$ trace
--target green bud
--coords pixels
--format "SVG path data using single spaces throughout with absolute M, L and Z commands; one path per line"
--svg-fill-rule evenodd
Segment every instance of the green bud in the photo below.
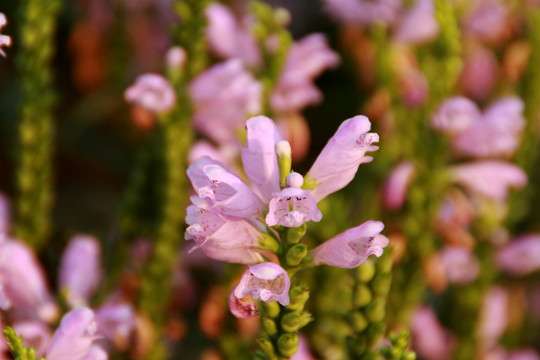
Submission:
M 312 319 L 311 314 L 307 312 L 301 311 L 293 311 L 283 316 L 281 320 L 281 325 L 283 329 L 287 332 L 296 332 L 301 328 L 307 325 Z
M 289 357 L 293 356 L 297 352 L 298 348 L 299 339 L 297 333 L 287 333 L 289 334 L 284 334 L 280 336 L 277 342 L 279 352 L 282 356 Z
M 294 286 L 294 287 L 290 289 L 289 293 L 290 301 L 286 308 L 292 310 L 302 310 L 305 304 L 309 298 L 309 288 L 304 285 Z
M 384 320 L 385 312 L 385 297 L 375 297 L 372 301 L 368 306 L 365 311 L 366 316 L 371 323 L 376 323 L 380 322 Z
M 372 263 L 367 263 L 361 264 L 356 270 L 358 280 L 365 283 L 369 282 L 373 277 L 375 273 L 375 268 Z
M 277 359 L 277 358 L 274 347 L 272 343 L 269 339 L 265 338 L 260 338 L 262 339 L 258 339 L 258 343 L 261 350 L 267 358 L 268 359 Z
M 292 158 L 291 155 L 291 147 L 289 143 L 285 140 L 279 140 L 275 145 L 275 151 L 277 156 L 280 178 L 280 185 L 282 188 L 286 188 L 286 179 L 291 171 Z
M 392 268 L 393 258 L 392 248 L 388 247 L 386 247 L 383 254 L 378 258 L 376 266 L 377 266 L 377 271 L 380 273 L 390 273 Z
M 279 315 L 280 311 L 280 307 L 278 303 L 276 302 L 260 302 L 259 305 L 259 309 L 264 317 L 273 318 L 277 317 Z
M 370 288 L 366 285 L 359 285 L 355 291 L 354 296 L 354 304 L 355 306 L 360 308 L 365 306 L 369 304 L 372 299 L 372 294 Z
M 264 331 L 265 332 L 270 336 L 272 336 L 276 334 L 278 330 L 277 331 L 277 326 L 274 320 L 270 319 L 272 318 L 263 317 L 261 320 L 261 325 Z
M 289 228 L 287 229 L 286 238 L 288 243 L 290 244 L 294 244 L 298 243 L 305 234 L 306 232 L 306 225 L 305 223 L 300 226 L 301 227 Z
M 365 354 L 368 348 L 368 346 L 366 338 L 362 336 L 363 337 L 358 337 L 356 338 L 352 337 L 348 337 L 347 340 L 348 346 L 351 350 L 351 351 L 355 356 L 359 357 Z
M 392 348 L 386 345 L 385 345 L 381 347 L 379 351 L 382 356 L 387 359 L 390 358 L 392 358 Z
M 287 265 L 292 267 L 300 264 L 307 254 L 308 250 L 307 251 L 307 246 L 303 244 L 296 244 L 291 247 L 287 252 L 286 257 L 286 261 Z
M 350 321 L 354 331 L 359 333 L 365 330 L 369 324 L 369 323 L 364 315 L 361 311 L 354 311 L 350 313 Z
M 260 239 L 259 240 L 257 248 L 263 250 L 268 250 L 274 253 L 278 251 L 280 243 L 273 237 L 271 235 L 262 233 L 262 238 Z
M 388 293 L 390 288 L 391 282 L 391 275 L 390 273 L 386 273 L 384 274 L 379 274 L 375 277 L 371 283 L 371 288 L 372 288 L 375 295 L 386 296 Z
M 377 322 L 379 323 L 373 323 L 369 325 L 366 331 L 367 339 L 369 345 L 372 346 L 378 344 L 383 336 L 385 332 L 386 328 L 386 324 L 382 322 Z
M 403 360 L 416 360 L 417 358 L 416 353 L 412 352 L 413 351 L 408 351 L 402 356 Z

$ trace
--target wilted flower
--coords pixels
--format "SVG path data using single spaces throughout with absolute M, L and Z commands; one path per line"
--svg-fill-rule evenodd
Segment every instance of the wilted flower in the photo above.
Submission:
M 388 245 L 388 238 L 380 234 L 384 227 L 384 223 L 377 221 L 368 221 L 363 224 L 354 228 L 349 229 L 342 233 L 328 240 L 317 247 L 313 250 L 311 255 L 315 264 L 324 264 L 344 268 L 354 268 L 365 262 L 370 255 L 381 256 L 383 252 L 383 248 Z
M 502 269 L 515 275 L 525 275 L 540 269 L 540 234 L 531 234 L 519 237 L 508 244 L 498 251 L 497 256 L 497 263 Z
M 7 47 L 11 46 L 11 37 L 6 35 L 2 35 L 0 32 L 0 55 L 5 57 L 6 55 L 2 48 L 2 47 L 6 46 Z M 0 13 L 0 31 L 4 28 L 7 23 L 7 19 L 5 15 L 2 13 Z
M 403 15 L 399 18 L 394 39 L 397 43 L 412 44 L 419 44 L 431 41 L 433 39 L 438 35 L 440 27 L 435 17 L 433 0 L 416 0 L 412 7 Z
M 62 257 L 59 272 L 59 284 L 60 288 L 67 290 L 67 294 L 66 301 L 72 306 L 80 306 L 86 304 L 101 282 L 102 272 L 100 261 L 101 249 L 98 240 L 90 236 L 82 235 L 78 235 L 71 240 Z
M 242 298 L 236 297 L 234 291 L 232 291 L 229 296 L 228 302 L 230 311 L 234 316 L 238 318 L 243 319 L 251 318 L 258 315 L 257 305 L 251 296 L 246 296 Z
M 137 104 L 155 113 L 165 113 L 172 109 L 176 101 L 175 91 L 167 80 L 162 75 L 149 73 L 137 77 L 135 84 L 134 84 L 125 91 L 124 96 L 126 101 Z
M 284 306 L 288 305 L 290 301 L 289 298 L 290 280 L 286 271 L 280 266 L 274 263 L 268 262 L 251 266 L 244 273 L 239 283 L 233 291 L 234 296 L 239 299 L 243 298 L 250 295 L 252 299 L 267 302 L 272 302 L 277 301 Z

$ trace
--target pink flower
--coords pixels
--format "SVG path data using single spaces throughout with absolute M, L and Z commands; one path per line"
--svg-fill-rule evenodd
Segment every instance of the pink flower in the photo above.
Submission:
M 399 210 L 403 205 L 405 201 L 407 189 L 414 175 L 414 165 L 409 161 L 403 161 L 396 166 L 390 175 L 385 184 L 382 195 L 383 203 L 388 210 Z
M 310 350 L 308 341 L 304 336 L 300 334 L 299 337 L 298 351 L 289 359 L 291 360 L 315 360 L 314 356 L 312 355 Z
M 424 358 L 428 360 L 443 360 L 451 358 L 454 340 L 449 332 L 441 326 L 435 313 L 429 307 L 421 307 L 416 312 L 413 319 L 411 328 L 413 339 L 413 347 L 416 352 Z
M 164 113 L 170 111 L 173 107 L 176 101 L 175 91 L 166 79 L 162 75 L 149 73 L 137 77 L 135 84 L 127 89 L 124 94 L 126 101 L 140 105 L 150 111 L 157 113 Z
M 313 263 L 318 265 L 323 264 L 344 268 L 354 268 L 365 262 L 370 255 L 381 256 L 383 252 L 383 248 L 388 245 L 388 238 L 380 234 L 384 227 L 384 223 L 377 221 L 367 221 L 361 225 L 350 229 L 328 240 L 317 247 L 312 251 Z
M 273 109 L 282 112 L 298 112 L 309 105 L 318 103 L 322 99 L 322 95 L 313 83 L 314 79 L 327 69 L 335 67 L 339 64 L 339 56 L 328 47 L 325 37 L 321 34 L 312 34 L 294 43 L 291 48 L 283 71 L 271 96 L 270 102 Z
M 401 0 L 324 0 L 329 12 L 338 19 L 344 22 L 349 23 L 371 24 L 379 22 L 390 23 L 394 22 L 397 16 L 401 6 Z
M 33 320 L 34 321 L 22 321 L 14 323 L 13 327 L 17 334 L 23 338 L 23 342 L 25 346 L 28 346 L 36 349 L 37 356 L 41 356 L 45 355 L 49 342 L 51 335 L 49 328 L 42 322 Z
M 524 348 L 520 349 L 517 349 L 510 352 L 507 357 L 506 360 L 540 360 L 540 357 L 536 351 L 532 349 L 528 348 Z
M 280 266 L 274 263 L 268 262 L 251 266 L 244 273 L 239 283 L 233 291 L 235 297 L 241 299 L 249 295 L 255 300 L 259 300 L 265 302 L 272 302 L 277 301 L 284 306 L 288 305 L 290 301 L 289 298 L 290 280 L 286 271 Z
M 458 96 L 446 100 L 439 108 L 431 120 L 434 128 L 444 133 L 451 135 L 457 134 L 462 132 L 468 128 L 479 119 L 482 115 L 480 111 L 474 102 L 464 97 Z
M 300 226 L 306 222 L 311 221 L 319 222 L 322 218 L 322 214 L 318 208 L 316 200 L 311 196 L 309 192 L 298 187 L 288 187 L 275 194 L 269 205 L 269 211 L 266 217 L 266 221 L 267 225 L 272 226 L 279 225 L 287 227 L 296 227 Z
M 10 205 L 8 200 L 4 195 L 0 193 L 0 239 L 4 236 L 6 236 L 9 232 L 11 220 L 11 212 Z
M 508 297 L 504 289 L 499 286 L 495 286 L 485 295 L 480 313 L 478 324 L 478 335 L 483 346 L 483 347 L 488 348 L 497 343 L 498 339 L 502 336 L 508 324 L 507 313 L 508 301 Z
M 79 307 L 72 310 L 63 317 L 58 328 L 55 332 L 47 349 L 46 358 L 49 360 L 82 360 L 89 351 L 93 341 L 97 338 L 96 334 L 97 328 L 93 311 L 85 307 Z
M 121 348 L 128 346 L 131 334 L 135 327 L 135 312 L 130 304 L 122 303 L 106 303 L 97 310 L 95 315 L 98 328 L 98 333 L 104 336 Z
M 6 56 L 5 52 L 3 51 L 2 47 L 6 46 L 7 47 L 11 46 L 11 37 L 6 35 L 3 35 L 0 33 L 0 55 L 4 57 Z M 7 25 L 7 20 L 6 16 L 2 13 L 0 13 L 0 31 Z
M 521 188 L 525 186 L 527 182 L 527 176 L 523 170 L 515 165 L 500 161 L 480 161 L 459 165 L 453 166 L 453 176 L 456 182 L 462 185 L 470 191 L 495 200 L 503 201 L 508 197 L 509 188 Z
M 197 160 L 187 168 L 187 175 L 192 183 L 197 195 L 191 197 L 192 202 L 199 207 L 206 210 L 212 210 L 224 214 L 239 217 L 255 218 L 261 215 L 264 205 L 254 192 L 240 179 L 236 176 L 224 169 L 220 163 L 207 157 L 204 157 Z
M 463 68 L 461 72 L 459 81 L 460 87 L 465 94 L 475 99 L 482 100 L 488 97 L 495 84 L 497 79 L 498 65 L 497 60 L 493 52 L 488 48 L 481 45 L 477 45 L 470 47 L 466 53 Z
M 427 99 L 429 94 L 429 84 L 424 74 L 415 66 L 408 65 L 399 69 L 397 75 L 401 96 L 406 105 L 410 107 L 417 107 L 423 105 Z
M 433 0 L 416 0 L 414 4 L 399 20 L 394 38 L 397 43 L 410 44 L 419 44 L 428 42 L 434 39 L 438 34 L 440 29 L 434 13 L 434 7 Z
M 0 283 L 5 297 L 2 302 L 5 310 L 10 307 L 19 317 L 26 318 L 31 318 L 38 317 L 42 320 L 47 321 L 53 321 L 57 314 L 57 308 L 53 301 L 48 289 L 44 273 L 37 259 L 31 250 L 23 243 L 13 240 L 5 240 L 0 242 Z
M 370 162 L 373 158 L 364 154 L 368 151 L 374 151 L 379 148 L 371 144 L 379 141 L 379 136 L 375 133 L 369 133 L 371 125 L 367 117 L 363 116 L 357 116 L 343 122 L 338 129 L 336 133 L 329 141 L 318 156 L 305 178 L 306 183 L 314 182 L 316 186 L 311 195 L 318 201 L 324 198 L 328 195 L 341 189 L 347 185 L 354 177 L 360 164 Z
M 84 235 L 78 235 L 73 238 L 64 252 L 61 260 L 59 274 L 59 287 L 68 290 L 66 301 L 72 306 L 78 306 L 86 304 L 101 282 L 102 272 L 100 261 L 101 249 L 98 240 L 90 236 Z
M 196 77 L 189 86 L 189 92 L 194 105 L 195 112 L 193 116 L 194 126 L 207 136 L 220 143 L 229 142 L 236 139 L 236 131 L 243 128 L 246 117 L 259 113 L 262 105 L 262 87 L 244 67 L 241 61 L 236 58 L 213 66 Z
M 258 229 L 249 222 L 244 219 L 227 216 L 204 210 L 196 206 L 192 205 L 187 208 L 186 223 L 188 227 L 185 234 L 185 240 L 194 240 L 197 244 L 196 248 L 201 247 L 202 251 L 209 257 L 218 260 L 236 263 L 251 264 L 261 261 L 263 257 L 257 252 L 256 248 L 262 236 Z
M 187 53 L 182 47 L 178 46 L 173 46 L 167 50 L 166 56 L 166 64 L 168 68 L 174 69 L 178 69 L 183 68 L 187 60 Z
M 104 348 L 101 346 L 96 344 L 92 344 L 88 352 L 81 360 L 108 360 L 108 355 Z
M 467 284 L 473 282 L 478 276 L 480 265 L 478 260 L 471 251 L 464 248 L 458 247 L 446 246 L 439 252 L 438 257 L 439 262 L 442 267 L 449 282 L 457 284 Z
M 498 0 L 478 0 L 470 3 L 473 3 L 471 10 L 465 20 L 464 29 L 466 33 L 483 41 L 493 42 L 499 39 L 506 29 L 507 21 L 509 10 L 507 5 L 504 1 Z
M 255 66 L 261 64 L 261 55 L 256 42 L 252 35 L 249 33 L 249 29 L 238 22 L 235 18 L 233 13 L 224 5 L 217 3 L 212 3 L 206 9 L 206 14 L 208 22 L 206 30 L 206 34 L 209 46 L 218 55 L 227 59 L 241 59 L 248 65 Z
M 540 234 L 530 234 L 516 238 L 497 252 L 497 264 L 504 270 L 515 275 L 525 275 L 531 273 L 540 269 Z
M 258 315 L 257 305 L 254 300 L 250 296 L 246 296 L 242 298 L 237 298 L 235 295 L 235 289 L 230 293 L 228 301 L 230 312 L 236 317 L 241 319 L 245 319 L 254 317 Z
M 246 147 L 242 149 L 242 160 L 246 174 L 253 184 L 257 187 L 263 199 L 268 203 L 274 194 L 280 191 L 279 181 L 280 177 L 275 148 L 277 142 L 281 140 L 281 136 L 277 128 L 272 120 L 264 116 L 258 116 L 249 119 L 246 123 L 247 133 L 247 138 Z

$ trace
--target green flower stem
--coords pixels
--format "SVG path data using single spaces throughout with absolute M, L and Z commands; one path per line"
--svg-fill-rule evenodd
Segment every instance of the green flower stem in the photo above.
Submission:
M 389 339 L 392 345 L 391 347 L 386 345 L 380 348 L 380 352 L 381 356 L 386 360 L 416 360 L 416 354 L 412 351 L 408 350 L 409 342 L 409 337 L 410 335 L 408 331 L 402 331 L 399 335 L 391 334 L 389 335 Z
M 42 357 L 38 358 L 36 356 L 36 349 L 29 347 L 23 345 L 22 337 L 17 335 L 14 329 L 10 327 L 6 327 L 3 331 L 4 336 L 8 347 L 12 354 L 14 360 L 46 360 Z
M 52 111 L 56 100 L 56 95 L 53 89 L 53 72 L 50 64 L 54 53 L 54 34 L 61 3 L 60 0 L 22 0 L 19 36 L 20 50 L 17 60 L 17 66 L 21 77 L 22 99 L 20 107 L 19 136 L 20 145 L 17 178 L 18 196 L 15 229 L 16 236 L 36 248 L 43 247 L 51 231 L 51 212 L 53 200 L 52 181 L 52 147 L 54 132 L 53 115 Z

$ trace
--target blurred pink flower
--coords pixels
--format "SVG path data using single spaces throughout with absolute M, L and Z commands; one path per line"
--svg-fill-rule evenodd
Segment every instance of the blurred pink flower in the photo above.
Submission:
M 218 55 L 227 59 L 240 59 L 250 66 L 258 66 L 261 62 L 261 55 L 254 37 L 250 34 L 248 26 L 239 23 L 230 9 L 224 5 L 217 3 L 212 3 L 206 9 L 207 22 L 206 34 L 209 46 Z M 244 18 L 244 23 L 248 20 Z
M 329 12 L 339 20 L 348 23 L 372 24 L 378 22 L 391 23 L 395 21 L 401 6 L 401 0 L 324 0 Z
M 409 161 L 403 161 L 397 165 L 391 173 L 386 182 L 383 189 L 382 198 L 383 203 L 388 210 L 399 210 L 404 204 L 406 197 L 407 189 L 413 178 L 414 174 L 414 165 Z
M 516 349 L 511 351 L 508 355 L 506 359 L 507 360 L 540 360 L 540 357 L 536 351 L 532 349 L 528 348 L 524 348 L 522 349 Z
M 37 317 L 44 321 L 54 321 L 57 315 L 58 309 L 52 298 L 48 288 L 43 270 L 31 249 L 19 241 L 6 239 L 0 242 L 0 283 L 2 292 L 4 297 L 2 302 L 3 310 L 12 309 L 17 318 L 33 318 Z
M 323 34 L 312 34 L 301 39 L 293 44 L 289 52 L 285 66 L 279 78 L 276 86 L 270 98 L 270 103 L 273 109 L 282 112 L 298 112 L 309 105 L 318 103 L 322 98 L 322 94 L 313 83 L 315 78 L 322 74 L 326 69 L 336 67 L 339 63 L 339 56 L 328 47 L 326 39 Z
M 457 284 L 467 284 L 473 282 L 477 277 L 479 272 L 480 266 L 479 262 L 475 255 L 469 250 L 461 247 L 445 246 L 438 254 L 438 259 L 449 282 Z
M 49 328 L 43 323 L 39 321 L 31 320 L 33 321 L 22 321 L 14 323 L 13 327 L 17 334 L 22 337 L 24 345 L 36 349 L 37 356 L 41 356 L 45 355 L 51 336 Z
M 168 49 L 165 56 L 165 61 L 168 68 L 175 69 L 183 68 L 187 60 L 187 52 L 182 47 L 178 46 L 173 46 Z
M 6 35 L 3 35 L 0 33 L 0 55 L 4 57 L 6 56 L 5 52 L 3 51 L 2 47 L 6 46 L 7 47 L 11 46 L 11 37 Z M 0 31 L 7 25 L 7 20 L 6 16 L 2 13 L 0 13 Z
M 61 260 L 59 272 L 58 284 L 61 289 L 67 290 L 67 296 L 66 300 L 72 307 L 86 305 L 98 287 L 101 282 L 102 276 L 102 272 L 100 260 L 101 252 L 101 248 L 98 240 L 91 236 L 85 235 L 78 235 L 73 237 L 64 252 Z
M 498 251 L 497 256 L 497 262 L 500 268 L 515 275 L 525 275 L 540 269 L 540 234 L 530 234 L 528 235 L 521 236 L 515 239 Z
M 412 335 L 413 349 L 421 356 L 427 360 L 443 360 L 451 358 L 453 347 L 455 342 L 451 334 L 444 328 L 440 324 L 435 313 L 429 307 L 420 307 L 414 315 L 411 328 Z
M 487 98 L 495 85 L 497 78 L 498 66 L 497 59 L 492 50 L 479 44 L 467 48 L 464 61 L 464 65 L 461 72 L 459 80 L 459 84 L 464 94 L 478 100 L 483 100 Z
M 482 115 L 476 104 L 472 101 L 464 97 L 457 96 L 449 99 L 442 103 L 442 104 L 432 118 L 433 127 L 439 131 L 451 135 L 459 134 L 469 128 L 473 123 L 477 122 Z
M 290 281 L 288 274 L 282 267 L 277 264 L 269 262 L 263 263 L 251 266 L 245 271 L 239 283 L 233 291 L 235 297 L 241 299 L 249 295 L 255 300 L 259 300 L 265 302 L 272 302 L 277 301 L 284 306 L 288 305 L 290 301 L 289 297 Z
M 508 297 L 504 289 L 499 286 L 494 286 L 485 295 L 479 317 L 478 324 L 478 335 L 481 343 L 484 348 L 489 348 L 494 345 L 495 345 L 506 329 L 508 322 L 507 313 L 508 301 Z
M 344 268 L 354 268 L 365 262 L 370 255 L 381 256 L 383 252 L 383 248 L 387 246 L 389 241 L 386 237 L 380 234 L 384 227 L 383 223 L 379 221 L 367 221 L 361 225 L 350 229 L 326 241 L 314 249 L 311 254 L 314 264 L 324 264 Z
M 508 6 L 503 0 L 475 0 L 470 2 L 471 6 L 471 9 L 464 22 L 464 32 L 467 34 L 484 41 L 493 42 L 499 39 L 503 34 L 506 29 L 507 23 L 507 19 L 509 12 Z
M 416 66 L 407 65 L 399 68 L 398 70 L 397 79 L 401 96 L 406 105 L 413 107 L 417 107 L 423 105 L 427 99 L 429 94 L 429 84 L 425 76 Z
M 5 237 L 9 233 L 11 222 L 11 212 L 9 200 L 4 195 L 0 193 L 0 240 L 4 235 Z
M 311 353 L 308 340 L 301 334 L 299 334 L 299 340 L 298 349 L 296 353 L 289 359 L 291 360 L 315 360 L 315 358 Z
M 310 194 L 318 201 L 346 186 L 354 177 L 360 164 L 370 162 L 373 158 L 364 154 L 369 151 L 375 151 L 379 148 L 371 144 L 379 141 L 379 136 L 375 133 L 367 132 L 372 128 L 368 118 L 364 116 L 357 116 L 343 122 L 334 135 L 328 142 L 319 155 L 305 177 L 305 183 L 311 183 L 312 182 L 317 185 L 315 189 Z
M 124 303 L 115 303 L 109 302 L 98 308 L 95 314 L 96 321 L 99 334 L 104 336 L 115 344 L 117 348 L 124 349 L 129 345 L 130 338 L 135 327 L 136 322 L 134 309 L 130 304 Z
M 500 201 L 506 200 L 510 188 L 523 188 L 527 183 L 527 175 L 522 169 L 512 164 L 500 161 L 479 161 L 460 165 L 453 166 L 453 174 L 455 181 L 463 186 L 470 191 L 489 198 Z
M 91 345 L 89 350 L 87 353 L 81 360 L 108 360 L 108 355 L 105 349 L 101 346 L 97 344 L 92 344 L 94 345 Z
M 97 328 L 93 311 L 85 307 L 79 307 L 72 310 L 63 317 L 58 328 L 53 335 L 48 347 L 46 354 L 47 360 L 82 360 L 89 351 L 93 341 L 97 338 L 96 334 Z
M 435 17 L 433 0 L 416 0 L 411 8 L 399 18 L 393 39 L 398 43 L 407 44 L 420 44 L 428 42 L 434 39 L 439 33 L 440 27 Z
M 237 137 L 237 131 L 243 129 L 246 117 L 250 115 L 255 115 L 261 111 L 262 86 L 244 67 L 241 61 L 237 58 L 215 65 L 198 75 L 189 86 L 189 92 L 194 105 L 195 112 L 193 116 L 194 126 L 203 133 L 217 142 L 222 143 L 234 141 Z
M 170 111 L 173 107 L 176 101 L 176 95 L 174 90 L 168 81 L 162 75 L 149 73 L 137 77 L 135 83 L 125 91 L 124 96 L 126 100 L 131 103 L 135 103 L 155 113 L 164 113 Z

